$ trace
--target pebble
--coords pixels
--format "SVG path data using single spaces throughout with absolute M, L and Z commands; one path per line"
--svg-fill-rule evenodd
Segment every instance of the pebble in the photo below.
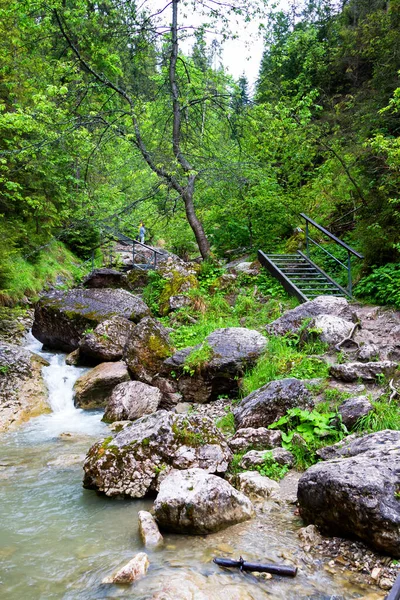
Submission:
M 380 579 L 379 583 L 379 587 L 384 590 L 390 590 L 392 587 L 394 583 L 394 581 L 386 577 L 384 577 Z

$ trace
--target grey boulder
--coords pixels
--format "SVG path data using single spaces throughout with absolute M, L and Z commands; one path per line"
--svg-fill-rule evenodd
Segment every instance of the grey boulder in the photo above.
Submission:
M 162 394 L 158 388 L 146 384 L 138 381 L 129 381 L 118 384 L 112 391 L 111 396 L 106 406 L 103 421 L 111 423 L 116 421 L 135 420 L 145 415 L 155 412 L 159 406 L 162 399 Z
M 331 365 L 330 370 L 330 375 L 336 379 L 347 382 L 362 381 L 368 383 L 374 383 L 378 382 L 380 377 L 392 377 L 395 373 L 399 363 L 388 361 L 372 362 L 363 363 L 361 362 L 355 362 Z
M 239 387 L 239 378 L 243 376 L 246 369 L 253 366 L 264 350 L 267 343 L 266 338 L 256 331 L 240 327 L 233 327 L 214 330 L 202 344 L 209 350 L 209 355 L 200 363 L 190 368 L 190 356 L 193 351 L 201 349 L 201 345 L 184 349 L 179 351 L 164 361 L 163 375 L 170 376 L 174 373 L 177 377 L 178 390 L 186 401 L 205 403 L 216 398 L 222 393 L 237 394 Z
M 298 490 L 298 499 L 300 514 L 306 523 L 313 523 L 323 532 L 341 536 L 356 536 L 379 551 L 387 553 L 394 557 L 400 557 L 400 432 L 387 430 L 352 440 L 341 448 L 341 457 L 314 465 L 300 478 Z
M 78 348 L 80 340 L 87 329 L 94 329 L 101 322 L 110 319 L 113 315 L 118 315 L 135 322 L 149 314 L 149 309 L 142 299 L 125 290 L 113 289 L 74 289 L 67 291 L 56 291 L 42 297 L 37 304 L 35 310 L 35 318 L 32 329 L 32 333 L 37 339 L 50 348 L 59 349 L 69 353 Z
M 216 532 L 227 527 L 250 519 L 255 512 L 249 499 L 230 485 L 227 481 L 197 468 L 187 470 L 173 471 L 162 481 L 154 506 L 155 519 L 162 529 L 176 533 L 202 535 Z
M 282 436 L 280 431 L 276 430 L 270 430 L 264 427 L 254 428 L 248 427 L 250 428 L 244 428 L 237 430 L 234 436 L 227 442 L 234 453 L 242 452 L 248 449 L 259 450 L 268 450 L 280 446 L 282 442 Z
M 127 275 L 115 269 L 109 268 L 100 268 L 94 270 L 85 277 L 82 283 L 85 288 L 113 288 L 130 290 L 130 286 L 128 280 Z
M 133 497 L 143 497 L 150 492 L 157 490 L 161 480 L 172 469 L 185 469 L 197 467 L 211 473 L 225 473 L 232 458 L 232 454 L 224 438 L 210 418 L 197 415 L 181 415 L 161 410 L 125 426 L 114 438 L 107 438 L 96 443 L 89 449 L 84 466 L 84 487 L 97 490 L 111 496 L 124 494 Z
M 302 381 L 295 378 L 288 378 L 270 382 L 245 397 L 234 411 L 235 422 L 239 428 L 255 427 L 253 428 L 266 427 L 273 423 L 285 414 L 290 408 L 299 407 L 303 409 L 311 409 L 313 405 L 312 397 L 309 391 Z
M 347 399 L 342 403 L 338 409 L 339 414 L 341 415 L 342 421 L 347 428 L 352 428 L 357 422 L 360 418 L 365 416 L 373 410 L 373 406 L 369 400 L 366 396 L 360 396 Z
M 110 319 L 102 322 L 91 332 L 85 334 L 79 343 L 79 351 L 81 356 L 85 356 L 100 362 L 117 361 L 121 359 L 126 342 L 135 325 L 126 318 L 116 315 Z

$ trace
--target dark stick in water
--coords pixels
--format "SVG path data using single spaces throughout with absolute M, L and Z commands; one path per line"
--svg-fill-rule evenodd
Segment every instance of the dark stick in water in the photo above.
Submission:
M 242 557 L 237 561 L 224 558 L 214 558 L 213 562 L 221 567 L 228 568 L 238 568 L 243 571 L 256 572 L 266 572 L 272 574 L 291 577 L 295 577 L 297 573 L 297 567 L 288 566 L 286 565 L 264 564 L 246 562 Z

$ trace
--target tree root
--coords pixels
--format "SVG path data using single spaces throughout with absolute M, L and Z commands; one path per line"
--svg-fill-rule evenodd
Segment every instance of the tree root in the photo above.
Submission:
M 351 342 L 356 345 L 359 350 L 360 346 L 359 343 L 352 339 L 353 336 L 357 328 L 361 328 L 361 322 L 357 321 L 351 331 L 349 335 L 342 340 L 335 346 L 335 350 L 340 351 L 341 346 L 346 342 Z
M 391 394 L 388 401 L 390 404 L 394 398 L 399 395 L 399 393 L 397 389 L 395 387 L 393 383 L 393 379 L 391 379 L 389 383 L 389 389 L 391 390 Z

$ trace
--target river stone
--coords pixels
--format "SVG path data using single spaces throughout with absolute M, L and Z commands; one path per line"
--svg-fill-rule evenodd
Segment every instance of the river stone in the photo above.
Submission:
M 42 367 L 50 365 L 44 358 L 20 346 L 0 341 L 0 431 L 4 431 L 16 426 L 32 417 L 51 411 L 47 401 L 48 391 L 42 375 Z
M 35 310 L 35 318 L 32 329 L 33 335 L 48 347 L 70 352 L 76 349 L 82 336 L 87 329 L 93 329 L 101 322 L 109 319 L 116 314 L 135 322 L 149 314 L 149 309 L 142 299 L 125 290 L 111 289 L 73 289 L 68 291 L 56 291 L 42 297 L 37 304 Z
M 130 286 L 126 275 L 120 271 L 110 268 L 98 268 L 100 269 L 95 269 L 83 279 L 82 284 L 85 288 L 113 288 L 130 290 Z
M 171 376 L 173 373 L 178 374 L 178 389 L 182 394 L 185 401 L 204 403 L 215 399 L 222 394 L 237 394 L 239 389 L 239 379 L 249 367 L 253 366 L 266 347 L 267 342 L 266 338 L 256 331 L 240 327 L 229 327 L 215 330 L 208 336 L 203 344 L 210 349 L 210 355 L 202 362 L 193 368 L 193 372 L 188 375 L 185 371 L 185 364 L 193 351 L 200 349 L 202 345 L 187 348 L 179 351 L 164 361 L 164 374 Z
M 117 385 L 112 391 L 111 396 L 106 406 L 103 421 L 110 423 L 116 421 L 135 420 L 145 415 L 150 414 L 156 411 L 162 399 L 162 394 L 159 389 L 138 381 L 127 381 Z
M 228 442 L 231 449 L 234 453 L 242 452 L 248 449 L 261 450 L 269 450 L 276 447 L 281 446 L 282 440 L 282 435 L 280 431 L 276 430 L 270 430 L 264 427 L 254 428 L 250 427 L 248 428 L 244 428 L 237 430 L 234 436 Z
M 157 375 L 165 359 L 173 353 L 174 349 L 171 343 L 168 331 L 161 323 L 154 319 L 146 317 L 137 324 L 130 333 L 125 346 L 123 356 L 134 378 L 147 383 L 152 383 L 153 378 Z
M 120 383 L 130 380 L 128 370 L 124 362 L 117 362 L 115 363 L 101 363 L 83 375 L 75 382 L 74 389 L 74 402 L 76 407 L 88 409 L 97 408 L 103 408 L 110 398 L 112 390 Z
M 143 542 L 146 547 L 157 548 L 163 545 L 163 537 L 160 532 L 157 524 L 152 514 L 146 511 L 139 511 L 138 513 L 139 533 Z
M 361 381 L 369 383 L 377 383 L 379 376 L 391 377 L 394 375 L 399 363 L 388 361 L 380 361 L 378 362 L 366 362 L 368 363 L 356 362 L 331 365 L 330 370 L 330 375 L 339 380 L 347 382 Z
M 141 418 L 127 426 L 114 437 L 99 441 L 89 449 L 84 466 L 84 487 L 100 491 L 109 496 L 124 494 L 133 497 L 142 497 L 158 488 L 160 478 L 173 469 L 187 469 L 193 467 L 198 467 L 208 472 L 224 474 L 232 458 L 232 454 L 223 436 L 210 418 L 197 415 L 181 415 L 161 410 Z
M 235 487 L 238 489 L 251 499 L 256 499 L 279 498 L 280 485 L 277 482 L 263 475 L 256 471 L 245 471 L 247 472 L 239 473 L 235 478 Z
M 341 415 L 343 424 L 349 429 L 353 427 L 361 417 L 366 416 L 370 412 L 374 410 L 372 405 L 367 396 L 360 396 L 347 399 L 342 403 L 338 409 L 339 414 Z
M 355 439 L 344 445 L 340 451 L 343 457 L 319 463 L 311 467 L 299 480 L 298 499 L 300 514 L 306 523 L 314 523 L 323 533 L 327 532 L 336 536 L 356 536 L 379 551 L 394 557 L 400 557 L 400 501 L 397 495 L 400 490 L 400 432 L 387 430 Z
M 235 421 L 239 428 L 256 427 L 266 427 L 276 421 L 285 414 L 290 408 L 299 407 L 303 409 L 310 409 L 314 406 L 311 394 L 302 381 L 295 378 L 288 378 L 270 382 L 245 397 L 234 411 Z
M 123 317 L 116 315 L 110 319 L 102 322 L 96 327 L 92 333 L 86 333 L 79 343 L 79 350 L 80 354 L 100 362 L 117 361 L 122 358 L 124 348 L 128 338 L 135 326 L 132 322 Z
M 283 335 L 293 333 L 297 333 L 303 325 L 305 319 L 312 319 L 321 315 L 329 315 L 342 318 L 347 321 L 355 321 L 356 317 L 351 307 L 346 299 L 332 296 L 319 296 L 316 298 L 299 305 L 295 308 L 285 312 L 283 315 L 268 325 L 266 329 L 269 334 L 278 335 Z
M 137 553 L 130 561 L 111 576 L 103 579 L 101 584 L 125 584 L 132 583 L 145 575 L 150 564 L 147 555 L 144 553 Z
M 173 471 L 161 482 L 159 493 L 154 504 L 155 518 L 162 529 L 182 534 L 189 534 L 202 535 L 216 532 L 227 527 L 250 519 L 254 513 L 254 509 L 248 498 L 236 490 L 226 481 L 199 468 L 192 468 L 187 470 Z

